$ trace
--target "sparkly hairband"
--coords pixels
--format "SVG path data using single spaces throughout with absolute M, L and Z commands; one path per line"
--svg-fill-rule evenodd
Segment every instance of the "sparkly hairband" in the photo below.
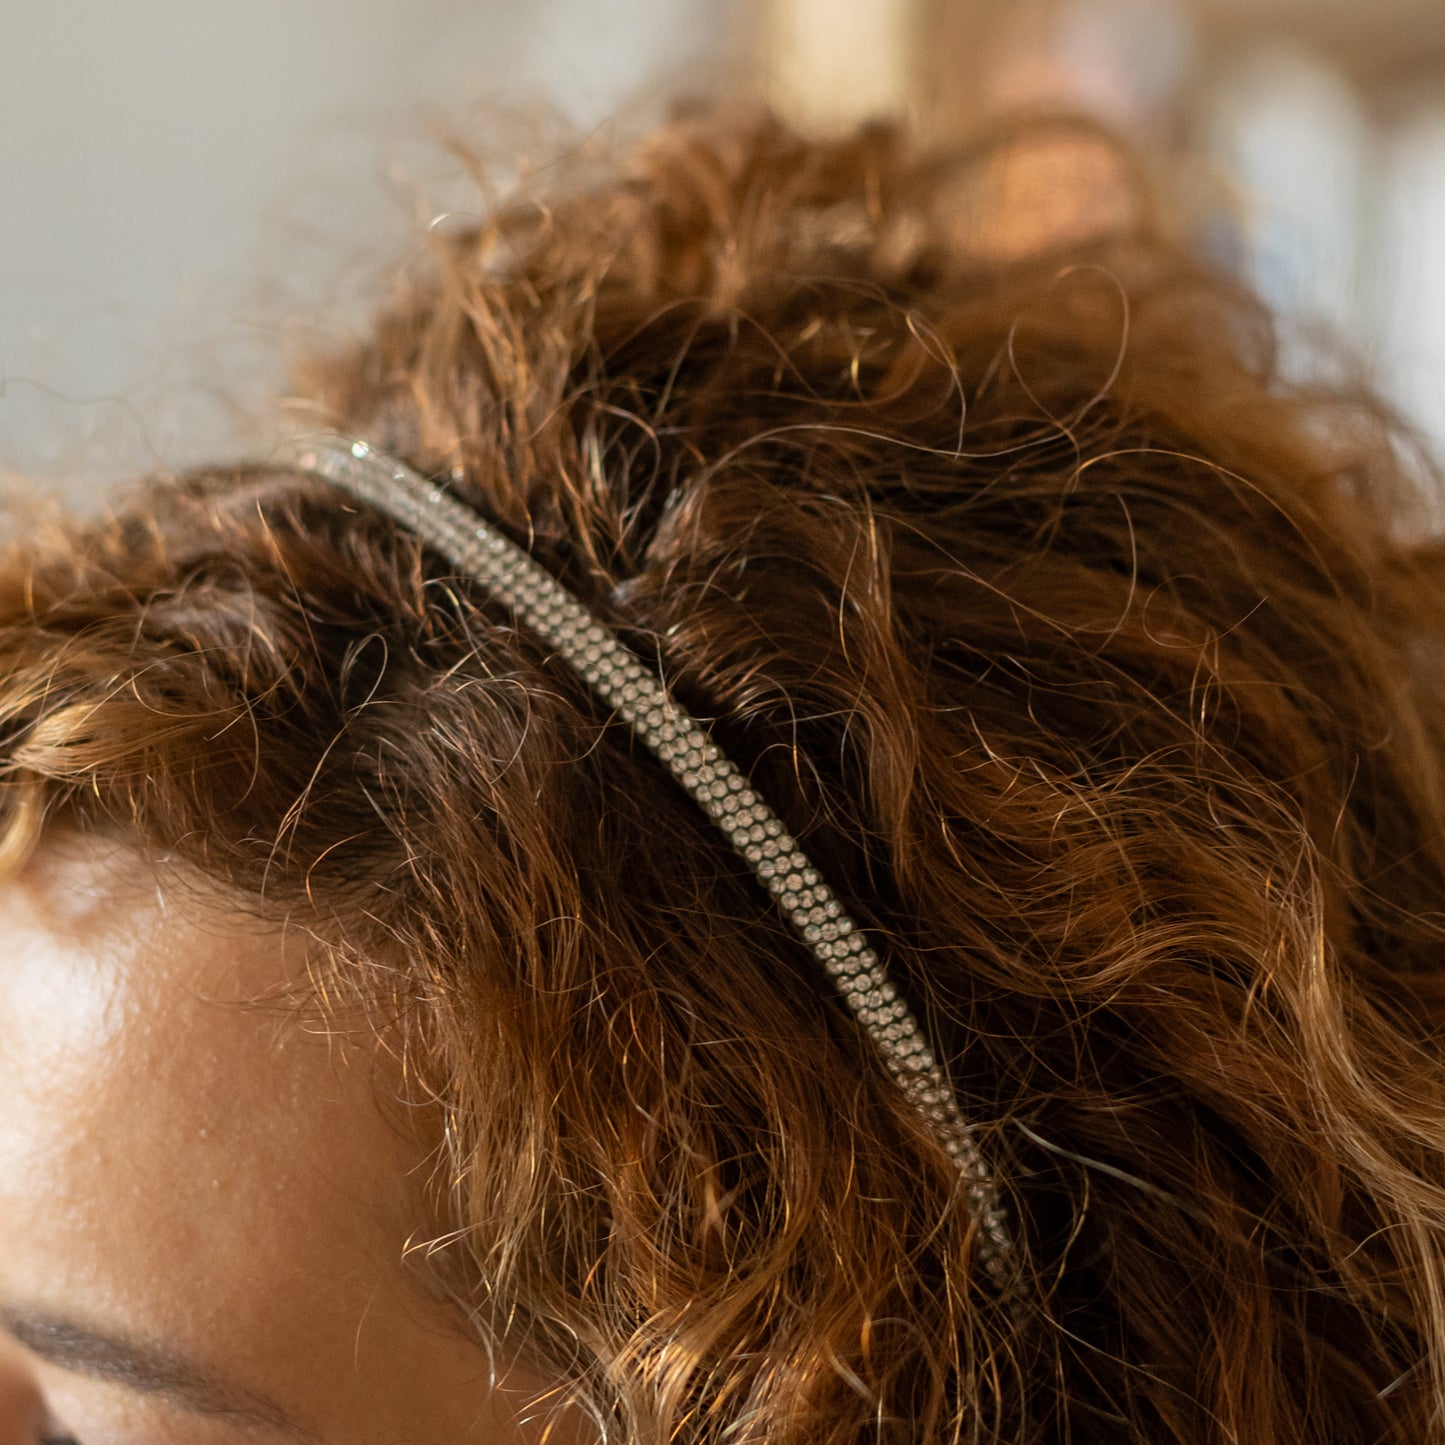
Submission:
M 977 1226 L 980 1261 L 1000 1287 L 1005 1284 L 1011 1240 L 993 1177 L 947 1080 L 912 1013 L 889 980 L 880 959 L 774 813 L 711 742 L 699 724 L 673 700 L 653 671 L 524 551 L 473 510 L 402 463 L 358 440 L 324 437 L 291 441 L 277 459 L 289 468 L 321 477 L 400 522 L 509 608 L 514 615 L 552 647 L 687 790 L 747 862 L 831 978 L 860 1025 L 872 1039 L 893 1078 L 929 1125 L 961 1173 Z

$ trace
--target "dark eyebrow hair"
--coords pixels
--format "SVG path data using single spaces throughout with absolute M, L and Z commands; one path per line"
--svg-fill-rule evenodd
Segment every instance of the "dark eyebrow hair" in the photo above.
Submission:
M 167 1346 L 141 1341 L 36 1309 L 0 1304 L 0 1329 L 37 1358 L 73 1373 L 159 1397 L 194 1414 L 228 1418 L 244 1428 L 269 1430 L 313 1440 L 319 1437 L 277 1403 L 257 1392 L 231 1384 Z

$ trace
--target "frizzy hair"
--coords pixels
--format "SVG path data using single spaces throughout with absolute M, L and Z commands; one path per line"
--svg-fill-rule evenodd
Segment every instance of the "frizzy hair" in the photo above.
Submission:
M 1445 979 L 1444 576 L 1423 485 L 1380 406 L 1282 380 L 1268 314 L 1139 212 L 1136 226 L 1045 255 L 992 259 L 961 242 L 959 172 L 882 131 L 811 143 L 764 117 L 665 126 L 607 177 L 437 239 L 366 342 L 310 369 L 308 415 L 446 477 L 652 658 L 800 839 L 929 1022 L 1007 1198 L 1022 1267 L 1012 1302 L 982 1275 L 959 1181 L 798 944 L 698 810 L 528 635 L 411 538 L 310 479 L 257 464 L 146 482 L 105 519 L 32 531 L 0 570 L 0 798 L 12 862 L 55 820 L 164 853 L 317 936 L 319 990 L 374 1011 L 445 1118 L 436 1180 L 450 1224 L 432 1259 L 476 1328 L 550 1362 L 561 1387 L 620 1442 L 1242 1442 L 1246 1445 L 1445 1440 Z

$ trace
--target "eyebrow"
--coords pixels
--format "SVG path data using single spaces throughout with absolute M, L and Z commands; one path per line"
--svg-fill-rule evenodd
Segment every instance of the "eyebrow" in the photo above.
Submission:
M 227 1419 L 244 1428 L 263 1429 L 312 1440 L 319 1438 L 278 1403 L 257 1392 L 231 1384 L 168 1346 L 138 1340 L 39 1310 L 0 1304 L 0 1329 L 35 1357 L 75 1374 L 155 1396 L 194 1414 Z

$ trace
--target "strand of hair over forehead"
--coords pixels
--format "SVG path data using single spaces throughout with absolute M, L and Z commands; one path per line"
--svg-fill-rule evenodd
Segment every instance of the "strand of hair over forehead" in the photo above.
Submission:
M 277 457 L 283 466 L 322 478 L 407 527 L 500 602 L 550 646 L 683 786 L 749 865 L 835 985 L 858 1023 L 871 1038 L 890 1073 L 959 1170 L 976 1228 L 980 1262 L 1000 1289 L 1008 1282 L 1012 1240 L 993 1175 L 918 1022 L 892 982 L 875 950 L 773 812 L 710 740 L 700 724 L 676 703 L 653 671 L 527 553 L 476 512 L 402 463 L 357 440 L 325 435 L 286 443 Z

